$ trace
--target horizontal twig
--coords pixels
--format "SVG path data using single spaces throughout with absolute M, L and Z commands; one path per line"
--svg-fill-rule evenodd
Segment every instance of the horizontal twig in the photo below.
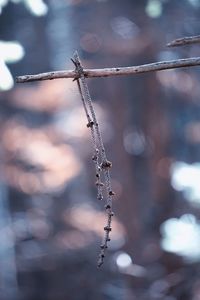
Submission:
M 198 36 L 185 37 L 176 39 L 167 44 L 168 48 L 169 47 L 181 46 L 191 44 L 200 43 L 200 35 L 196 35 Z
M 96 77 L 104 77 L 113 76 L 126 75 L 130 75 L 149 72 L 171 69 L 187 67 L 191 67 L 200 65 L 200 57 L 194 57 L 192 58 L 182 59 L 167 61 L 158 62 L 147 64 L 137 66 L 125 67 L 106 68 L 102 69 L 84 69 L 84 75 L 89 78 Z M 38 74 L 36 75 L 28 75 L 20 76 L 16 77 L 16 82 L 19 83 L 46 80 L 51 80 L 61 78 L 77 78 L 77 73 L 73 70 L 59 71 Z

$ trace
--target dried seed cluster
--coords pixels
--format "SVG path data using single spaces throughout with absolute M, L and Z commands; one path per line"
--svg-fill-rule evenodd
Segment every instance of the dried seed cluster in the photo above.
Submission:
M 103 239 L 99 256 L 98 264 L 99 268 L 104 262 L 105 252 L 108 247 L 108 242 L 111 240 L 110 237 L 112 218 L 114 214 L 112 211 L 112 202 L 114 194 L 112 190 L 110 176 L 110 168 L 112 167 L 112 163 L 109 161 L 107 159 L 103 142 L 93 105 L 89 91 L 86 81 L 83 68 L 82 66 L 77 52 L 76 51 L 72 60 L 75 65 L 77 75 L 76 79 L 79 91 L 81 96 L 82 102 L 86 115 L 88 123 L 87 122 L 87 127 L 90 128 L 94 154 L 93 152 L 92 160 L 94 161 L 96 174 L 97 198 L 99 200 L 103 200 L 103 191 L 105 190 L 106 199 L 106 203 L 105 207 L 107 214 L 107 222 L 104 228 L 105 233 Z M 103 172 L 103 179 L 101 176 Z

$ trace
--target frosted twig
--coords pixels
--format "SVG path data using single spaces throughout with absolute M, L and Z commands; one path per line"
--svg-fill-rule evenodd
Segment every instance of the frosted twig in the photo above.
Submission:
M 99 160 L 99 154 L 98 143 L 96 137 L 94 128 L 94 124 L 95 124 L 92 118 L 92 116 L 90 116 L 91 112 L 89 112 L 87 105 L 87 101 L 85 93 L 82 92 L 81 84 L 79 80 L 81 79 L 77 79 L 77 83 L 79 92 L 81 96 L 82 102 L 87 119 L 88 123 L 87 122 L 87 127 L 90 128 L 91 132 L 92 143 L 93 145 L 94 154 L 92 158 L 95 164 L 96 176 L 97 195 L 97 199 L 99 200 L 103 200 L 103 193 L 102 191 L 103 187 L 103 183 L 101 183 L 101 170 Z M 77 63 L 73 60 L 72 60 L 76 67 L 77 69 Z
M 91 130 L 91 134 L 92 138 L 93 146 L 95 153 L 92 159 L 93 159 L 95 163 L 96 173 L 97 182 L 96 183 L 98 189 L 98 193 L 97 197 L 102 200 L 102 190 L 105 182 L 106 203 L 105 207 L 107 214 L 107 222 L 105 228 L 104 226 L 105 233 L 101 247 L 101 250 L 99 256 L 98 265 L 99 267 L 103 264 L 106 250 L 108 247 L 108 243 L 110 240 L 110 236 L 112 217 L 114 215 L 112 211 L 112 202 L 114 194 L 112 190 L 109 170 L 112 165 L 107 159 L 105 150 L 101 134 L 92 101 L 86 81 L 84 71 L 82 66 L 77 51 L 74 55 L 73 61 L 76 67 L 76 78 L 81 96 L 84 108 L 88 121 L 88 126 Z M 102 170 L 104 174 L 104 182 L 100 181 L 100 174 Z
M 182 46 L 192 44 L 200 43 L 200 35 L 196 35 L 198 36 L 185 37 L 176 39 L 172 41 L 167 44 L 167 47 L 171 47 Z
M 199 66 L 200 64 L 200 57 L 194 57 L 192 58 L 180 59 L 168 61 L 164 61 L 147 64 L 135 66 L 125 67 L 104 68 L 102 69 L 83 69 L 84 77 L 90 78 L 95 77 L 104 77 L 124 75 L 131 75 L 150 72 L 159 71 L 170 69 Z M 59 71 L 43 73 L 35 75 L 28 75 L 20 76 L 16 77 L 16 83 L 22 83 L 36 81 L 46 80 L 50 80 L 62 78 L 77 78 L 77 73 L 73 70 L 62 70 L 64 71 Z

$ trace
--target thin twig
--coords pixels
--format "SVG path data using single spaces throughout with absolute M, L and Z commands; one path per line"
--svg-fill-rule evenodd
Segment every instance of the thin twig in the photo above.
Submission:
M 103 199 L 102 194 L 102 187 L 105 186 L 106 203 L 105 207 L 107 215 L 107 222 L 104 228 L 105 233 L 103 239 L 99 256 L 98 263 L 98 268 L 103 264 L 106 251 L 108 247 L 108 243 L 110 240 L 110 231 L 112 230 L 111 226 L 113 214 L 112 209 L 112 204 L 114 193 L 111 186 L 110 170 L 112 163 L 107 160 L 107 158 L 102 138 L 99 126 L 93 104 L 85 77 L 84 71 L 79 57 L 76 51 L 72 60 L 76 67 L 75 72 L 76 72 L 78 88 L 81 96 L 82 101 L 88 122 L 87 126 L 91 131 L 92 140 L 94 151 L 94 155 L 92 159 L 95 163 L 96 175 L 96 183 L 98 191 L 97 198 Z M 104 174 L 104 179 L 101 183 L 101 170 Z
M 119 67 L 99 69 L 84 69 L 84 76 L 88 78 L 97 77 L 104 77 L 124 75 L 130 75 L 149 72 L 171 69 L 187 67 L 191 67 L 200 65 L 200 57 L 195 57 L 191 58 L 166 61 L 158 62 L 147 64 L 137 66 L 125 67 Z M 19 83 L 30 82 L 34 81 L 49 80 L 61 78 L 77 78 L 77 73 L 73 70 L 68 70 L 64 71 L 58 71 L 38 74 L 36 75 L 28 75 L 20 76 L 16 77 L 16 82 Z
M 167 47 L 171 47 L 182 46 L 192 44 L 200 43 L 200 35 L 196 35 L 198 36 L 185 37 L 176 39 L 172 41 L 167 44 Z

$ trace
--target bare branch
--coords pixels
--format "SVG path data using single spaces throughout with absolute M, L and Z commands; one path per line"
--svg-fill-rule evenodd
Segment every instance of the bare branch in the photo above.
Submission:
M 166 61 L 158 62 L 147 64 L 137 66 L 125 67 L 119 67 L 99 69 L 84 69 L 84 75 L 89 78 L 96 77 L 104 77 L 124 75 L 130 75 L 149 72 L 171 69 L 187 67 L 191 67 L 200 65 L 200 57 L 195 57 L 191 58 Z M 30 82 L 34 81 L 49 80 L 61 78 L 77 78 L 77 73 L 73 70 L 59 71 L 38 74 L 36 75 L 28 75 L 20 76 L 16 77 L 16 82 L 19 83 Z
M 77 76 L 77 75 L 74 70 L 68 70 L 66 71 L 62 70 L 64 71 L 59 71 L 43 73 L 38 74 L 34 75 L 25 75 L 16 77 L 16 83 L 32 82 L 35 81 L 50 80 L 64 78 L 76 78 Z
M 196 35 L 198 36 L 185 37 L 176 39 L 171 42 L 167 44 L 167 47 L 173 47 L 187 45 L 191 44 L 200 43 L 200 35 Z

